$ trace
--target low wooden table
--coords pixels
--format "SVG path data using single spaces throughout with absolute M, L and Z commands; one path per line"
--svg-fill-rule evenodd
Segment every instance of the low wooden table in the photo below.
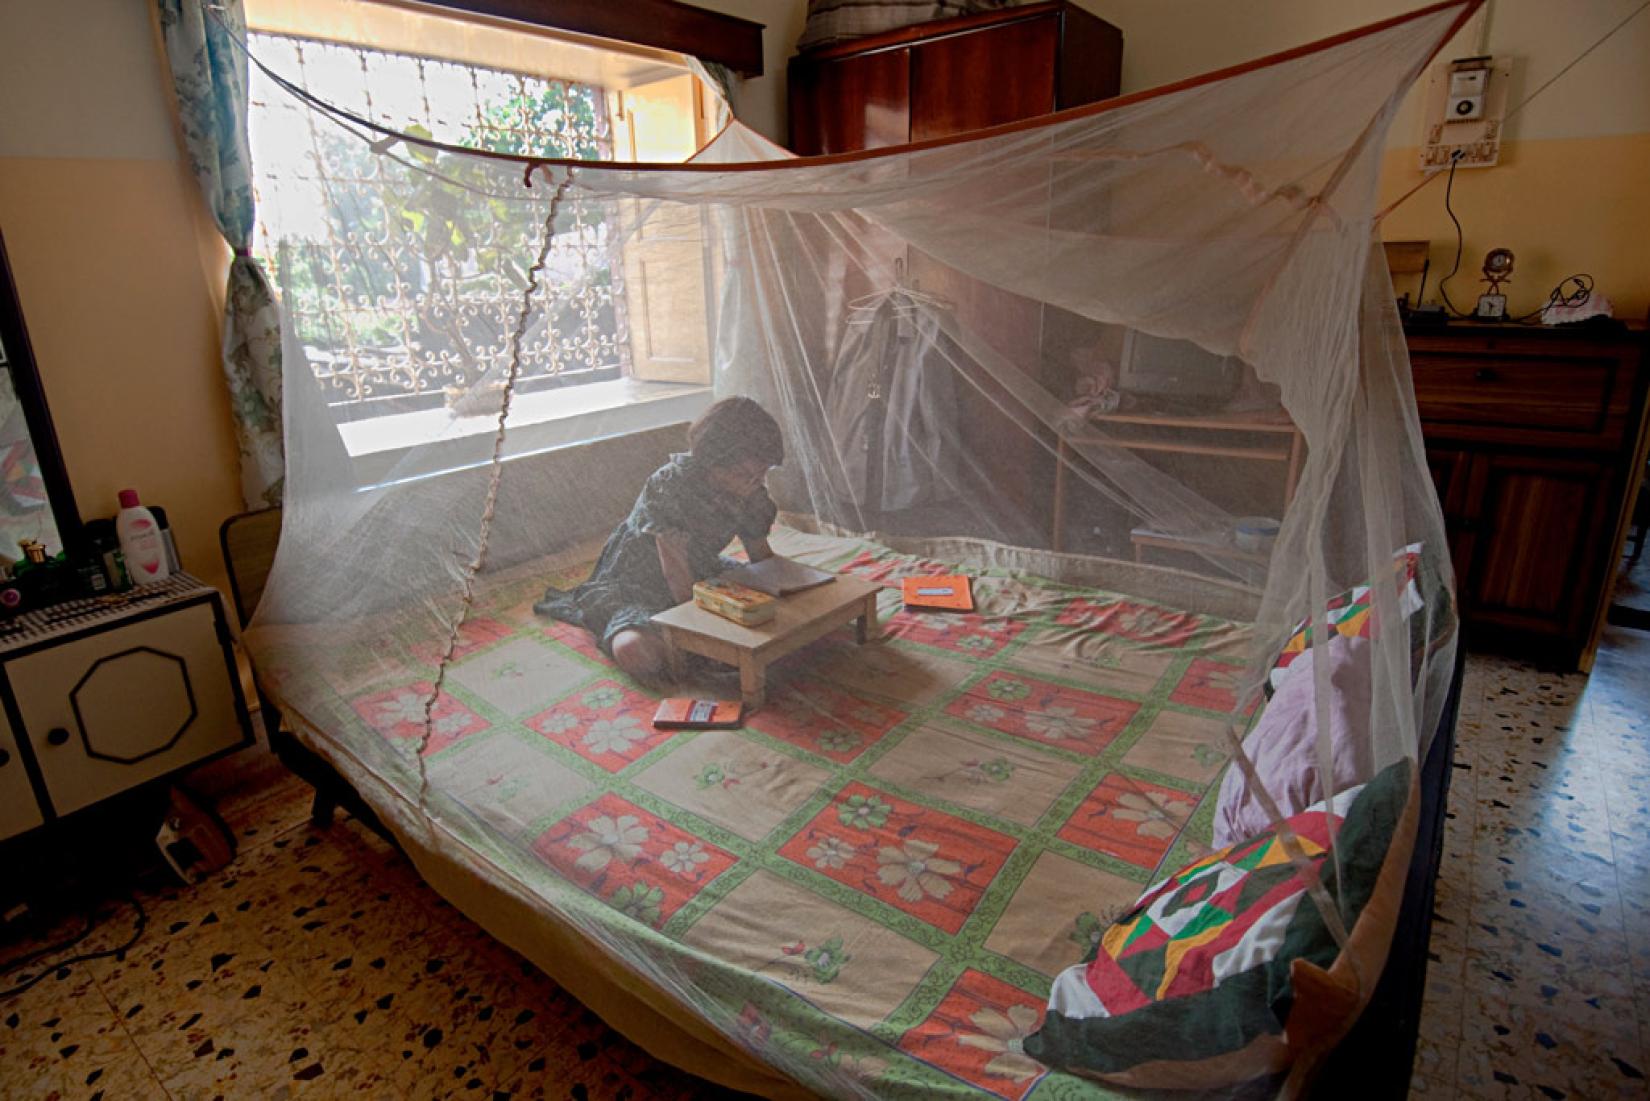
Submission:
M 654 616 L 652 621 L 661 627 L 668 642 L 675 648 L 739 668 L 742 698 L 747 708 L 754 709 L 763 705 L 766 666 L 853 620 L 860 645 L 879 637 L 876 602 L 882 587 L 858 578 L 839 574 L 835 580 L 806 591 L 779 598 L 776 619 L 756 627 L 743 626 L 704 610 L 690 600 Z

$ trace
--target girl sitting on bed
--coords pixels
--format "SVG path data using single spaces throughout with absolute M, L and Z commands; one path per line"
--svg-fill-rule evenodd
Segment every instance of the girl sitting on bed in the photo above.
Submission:
M 648 478 L 631 511 L 606 542 L 590 579 L 570 592 L 549 588 L 534 611 L 583 628 L 595 635 L 601 647 L 627 674 L 645 682 L 657 682 L 672 668 L 669 650 L 651 616 L 692 598 L 692 584 L 734 566 L 719 553 L 736 534 L 752 562 L 772 556 L 767 537 L 777 511 L 763 484 L 768 470 L 783 463 L 785 446 L 778 424 L 755 400 L 734 396 L 714 403 L 688 430 L 689 454 L 678 454 Z

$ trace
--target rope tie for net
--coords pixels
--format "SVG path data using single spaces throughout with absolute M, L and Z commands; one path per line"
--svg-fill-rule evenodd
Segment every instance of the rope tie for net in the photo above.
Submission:
M 429 696 L 425 703 L 422 728 L 416 751 L 419 780 L 417 804 L 423 810 L 430 782 L 424 756 L 433 737 L 434 711 L 442 695 L 448 669 L 455 655 L 462 629 L 474 608 L 476 579 L 485 564 L 502 480 L 502 465 L 507 423 L 521 367 L 522 351 L 532 313 L 532 301 L 555 238 L 555 223 L 566 194 L 573 181 L 573 169 L 566 168 L 551 197 L 536 258 L 529 269 L 517 320 L 511 336 L 507 373 L 505 377 L 489 465 L 488 484 L 483 503 L 474 556 L 463 567 L 459 609 L 446 638 Z M 546 312 L 546 325 L 551 324 Z

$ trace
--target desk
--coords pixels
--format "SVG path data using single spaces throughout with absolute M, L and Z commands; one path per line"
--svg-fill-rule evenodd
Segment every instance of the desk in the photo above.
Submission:
M 707 611 L 689 600 L 654 616 L 651 621 L 660 626 L 669 645 L 683 652 L 696 654 L 739 668 L 742 698 L 747 708 L 756 709 L 765 701 L 765 674 L 768 665 L 849 622 L 856 622 L 857 641 L 862 645 L 879 637 L 876 601 L 883 587 L 856 577 L 840 575 L 834 581 L 777 600 L 778 610 L 774 620 L 758 626 L 744 626 Z
M 1104 433 L 1086 428 L 1059 440 L 1053 495 L 1051 546 L 1056 552 L 1063 551 L 1068 479 L 1072 463 L 1083 461 L 1077 448 L 1085 446 L 1115 446 L 1135 451 L 1160 452 L 1279 464 L 1283 467 L 1283 504 L 1286 510 L 1298 483 L 1305 451 L 1304 438 L 1292 421 L 1280 409 L 1255 412 L 1176 416 L 1141 413 L 1096 414 L 1089 424 L 1108 427 Z M 1218 548 L 1194 541 L 1183 541 L 1165 533 L 1151 532 L 1141 535 L 1131 533 L 1138 559 L 1143 549 L 1153 547 L 1264 560 L 1264 556 Z M 1129 434 L 1136 429 L 1180 429 L 1174 436 Z M 1235 440 L 1233 434 L 1247 434 Z

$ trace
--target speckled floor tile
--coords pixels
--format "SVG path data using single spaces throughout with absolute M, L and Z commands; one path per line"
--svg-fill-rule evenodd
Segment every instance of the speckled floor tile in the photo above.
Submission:
M 30 990 L 0 1006 L 0 1091 L 9 1097 L 98 1098 L 163 1098 L 167 1095 L 118 1016 L 88 974 L 71 971 L 64 977 L 51 976 Z
M 1507 658 L 1473 654 L 1468 661 L 1429 958 L 1428 981 L 1410 1093 L 1411 1098 L 1650 1098 L 1650 798 L 1650 636 L 1612 628 L 1591 676 L 1555 675 Z
M 280 781 L 275 794 L 249 787 L 250 808 L 231 800 L 224 813 L 242 843 L 237 859 L 222 873 L 197 886 L 140 895 L 149 920 L 140 941 L 123 956 L 82 963 L 0 1006 L 0 1098 L 222 1099 L 277 1097 L 447 1098 L 451 1097 L 722 1098 L 725 1092 L 655 1061 L 619 1036 L 537 969 L 477 928 L 425 885 L 405 857 L 343 816 L 327 831 L 307 824 L 307 790 Z M 82 947 L 115 947 L 129 935 L 136 913 L 122 903 Z

